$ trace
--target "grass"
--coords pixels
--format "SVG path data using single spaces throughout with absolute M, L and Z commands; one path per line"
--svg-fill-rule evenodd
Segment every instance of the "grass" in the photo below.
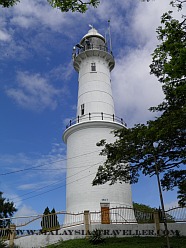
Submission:
M 47 248 L 166 248 L 166 239 L 163 237 L 128 237 L 124 238 L 107 238 L 104 243 L 97 245 L 90 244 L 89 240 L 83 239 L 79 239 L 64 241 L 59 242 L 58 244 L 47 246 Z M 170 240 L 170 244 L 171 248 L 186 248 L 186 237 L 171 237 Z

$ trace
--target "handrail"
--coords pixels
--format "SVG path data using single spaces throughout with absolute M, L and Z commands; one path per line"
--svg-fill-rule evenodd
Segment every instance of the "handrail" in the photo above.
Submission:
M 16 224 L 16 228 L 22 227 L 28 225 L 32 222 L 40 218 L 41 218 L 42 222 L 46 217 L 46 221 L 44 221 L 42 226 L 37 229 L 33 230 L 34 234 L 38 230 L 42 232 L 46 230 L 59 230 L 59 228 L 63 228 L 81 225 L 85 224 L 84 223 L 84 212 L 76 213 L 72 213 L 64 211 L 60 211 L 52 214 L 46 215 L 41 214 L 29 216 L 21 216 L 17 217 L 1 218 L 1 221 L 10 219 L 9 226 L 0 228 L 0 237 L 6 237 L 12 230 L 10 226 L 13 220 L 15 226 Z M 154 213 L 159 211 L 158 218 L 161 224 L 162 223 L 160 214 L 162 209 L 153 209 L 149 211 L 136 209 L 131 206 L 121 206 L 117 207 L 109 208 L 110 223 L 117 223 L 115 224 L 124 223 L 154 223 Z M 168 219 L 168 223 L 177 223 L 186 222 L 186 207 L 176 207 L 166 211 Z M 89 214 L 90 219 L 90 223 L 101 223 L 102 219 L 102 214 L 104 210 L 98 211 L 90 211 Z M 58 215 L 63 215 L 67 219 L 64 221 L 63 217 L 57 219 Z M 27 229 L 25 232 L 29 234 L 32 230 Z M 19 236 L 19 230 L 17 228 L 17 236 Z M 20 231 L 24 233 L 24 229 L 21 229 Z M 23 223 L 19 223 L 19 218 Z M 15 222 L 17 218 L 18 223 Z M 107 213 L 108 210 L 104 211 Z M 142 213 L 140 214 L 137 213 Z
M 78 116 L 70 120 L 68 124 L 66 125 L 66 129 L 69 128 L 69 127 L 81 122 L 88 121 L 102 120 L 106 121 L 110 121 L 122 124 L 123 126 L 127 127 L 127 125 L 123 120 L 123 119 L 118 117 L 113 114 L 114 115 L 104 113 L 102 112 L 92 112 L 94 113 L 90 113 L 80 116 L 78 114 Z
M 88 50 L 99 50 L 104 51 L 111 54 L 113 57 L 112 51 L 109 51 L 107 46 L 90 44 L 91 45 L 87 45 L 83 46 L 82 47 L 77 49 L 77 52 L 75 51 L 72 53 L 76 56 Z

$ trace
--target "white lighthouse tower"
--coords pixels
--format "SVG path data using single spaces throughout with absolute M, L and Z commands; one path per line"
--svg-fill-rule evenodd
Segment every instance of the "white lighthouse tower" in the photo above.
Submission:
M 129 184 L 125 183 L 121 184 L 120 183 L 112 185 L 107 184 L 96 186 L 92 186 L 92 182 L 96 175 L 99 165 L 103 164 L 105 158 L 99 155 L 101 149 L 95 144 L 104 138 L 109 142 L 115 142 L 114 134 L 111 131 L 125 127 L 123 120 L 116 117 L 115 112 L 111 86 L 111 72 L 115 64 L 114 58 L 111 51 L 109 51 L 104 37 L 98 33 L 96 29 L 92 27 L 76 46 L 73 50 L 73 64 L 75 69 L 79 74 L 79 82 L 77 109 L 77 115 L 75 119 L 71 121 L 63 135 L 63 139 L 67 146 L 67 165 L 66 188 L 66 211 L 77 213 L 85 210 L 94 211 L 100 211 L 102 203 L 109 204 L 110 208 L 123 206 L 132 207 L 131 189 Z

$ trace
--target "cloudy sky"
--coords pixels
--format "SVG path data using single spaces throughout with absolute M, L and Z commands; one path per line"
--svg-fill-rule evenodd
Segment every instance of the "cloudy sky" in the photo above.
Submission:
M 96 9 L 91 8 L 86 14 L 72 13 L 62 13 L 48 5 L 47 0 L 22 0 L 15 7 L 8 9 L 0 8 L 0 138 L 0 190 L 4 192 L 4 196 L 14 201 L 18 209 L 17 215 L 26 215 L 42 213 L 47 205 L 51 210 L 54 206 L 56 211 L 65 210 L 65 181 L 66 147 L 62 140 L 62 135 L 69 120 L 76 116 L 77 91 L 78 87 L 77 80 L 78 76 L 72 65 L 72 49 L 89 30 L 89 24 L 93 25 L 103 36 L 107 29 L 108 20 L 111 19 L 111 28 L 113 51 L 116 62 L 115 68 L 112 72 L 112 85 L 116 111 L 117 116 L 123 117 L 130 128 L 136 123 L 144 123 L 154 116 L 148 110 L 149 106 L 154 106 L 161 102 L 163 98 L 160 84 L 154 76 L 149 74 L 149 65 L 151 61 L 151 55 L 158 42 L 156 38 L 156 29 L 160 23 L 160 16 L 170 8 L 168 0 L 158 0 L 145 3 L 139 0 L 101 0 L 100 6 Z M 133 201 L 159 207 L 159 202 L 156 179 L 146 178 L 142 177 L 137 185 L 132 186 Z M 166 206 L 176 206 L 176 195 L 174 191 L 164 194 Z

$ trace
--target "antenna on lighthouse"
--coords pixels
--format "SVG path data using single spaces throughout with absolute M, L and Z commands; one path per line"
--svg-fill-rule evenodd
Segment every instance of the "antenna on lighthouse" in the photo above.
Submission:
M 111 33 L 110 22 L 110 18 L 108 21 L 108 31 L 110 44 L 110 51 L 112 54 L 112 44 Z

